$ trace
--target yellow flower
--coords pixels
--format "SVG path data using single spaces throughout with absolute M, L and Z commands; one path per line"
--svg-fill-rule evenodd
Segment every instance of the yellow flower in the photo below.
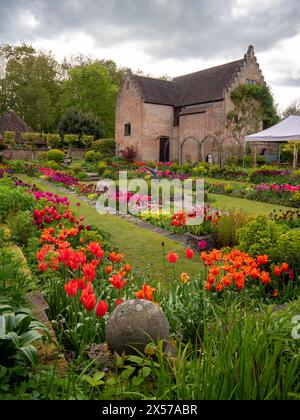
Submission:
M 185 284 L 187 284 L 189 282 L 190 278 L 187 273 L 182 273 L 181 276 L 181 281 Z

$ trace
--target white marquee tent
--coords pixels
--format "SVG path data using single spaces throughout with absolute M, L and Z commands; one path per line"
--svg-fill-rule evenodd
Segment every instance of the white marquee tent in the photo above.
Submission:
M 300 116 L 291 115 L 287 118 L 281 122 L 265 130 L 251 135 L 245 136 L 245 142 L 251 142 L 255 144 L 261 142 L 265 143 L 282 142 L 280 143 L 291 141 L 300 141 Z M 297 148 L 295 143 L 294 150 L 294 166 L 296 166 L 296 160 Z M 256 155 L 255 158 L 256 161 Z

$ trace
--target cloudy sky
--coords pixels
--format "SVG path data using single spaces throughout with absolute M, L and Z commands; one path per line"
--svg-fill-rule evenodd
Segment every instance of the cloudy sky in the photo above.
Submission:
M 134 70 L 140 69 L 154 76 L 167 75 L 176 76 L 242 58 L 249 44 L 253 44 L 265 78 L 270 86 L 281 109 L 300 96 L 300 13 L 299 0 L 29 0 L 0 0 L 0 42 L 17 44 L 22 40 L 36 47 L 51 51 L 59 59 L 72 54 L 81 53 L 99 58 L 113 59 L 120 65 L 130 67 Z

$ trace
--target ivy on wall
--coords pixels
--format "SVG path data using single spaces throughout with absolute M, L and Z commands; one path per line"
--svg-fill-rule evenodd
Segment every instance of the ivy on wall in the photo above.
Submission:
M 280 120 L 274 100 L 269 87 L 257 84 L 243 84 L 245 85 L 240 85 L 231 92 L 231 99 L 234 105 L 234 109 L 227 114 L 227 122 L 226 127 L 230 135 L 234 137 L 241 143 L 245 135 L 259 131 L 259 130 L 268 128 L 278 123 Z

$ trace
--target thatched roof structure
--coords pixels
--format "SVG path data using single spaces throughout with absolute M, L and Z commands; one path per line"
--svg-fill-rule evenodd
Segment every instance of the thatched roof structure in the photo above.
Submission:
M 5 131 L 10 131 L 15 132 L 16 136 L 16 143 L 21 144 L 25 143 L 24 142 L 21 135 L 24 132 L 33 132 L 35 131 L 14 111 L 9 111 L 2 115 L 0 119 L 0 134 L 2 134 L 3 135 Z M 42 142 L 38 144 L 43 144 L 45 143 L 41 140 L 41 141 Z

